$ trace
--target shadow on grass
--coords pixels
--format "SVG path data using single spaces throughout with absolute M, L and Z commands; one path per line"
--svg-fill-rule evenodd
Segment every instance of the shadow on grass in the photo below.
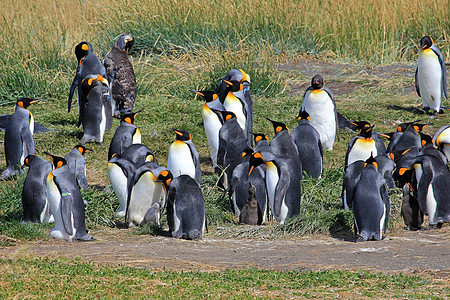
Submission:
M 357 237 L 355 236 L 353 232 L 353 228 L 347 224 L 349 224 L 348 217 L 349 219 L 349 215 L 347 212 L 340 212 L 336 214 L 334 221 L 330 226 L 329 229 L 330 235 L 334 238 L 344 241 L 351 242 L 355 242 Z
M 393 110 L 400 110 L 408 112 L 415 114 L 419 114 L 420 115 L 424 113 L 423 111 L 417 108 L 413 107 L 403 107 L 396 105 L 387 105 L 387 108 Z

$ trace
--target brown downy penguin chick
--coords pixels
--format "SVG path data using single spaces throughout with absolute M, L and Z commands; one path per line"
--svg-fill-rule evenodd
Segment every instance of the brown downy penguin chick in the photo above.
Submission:
M 136 95 L 136 79 L 132 64 L 129 59 L 128 54 L 134 43 L 134 37 L 129 33 L 125 33 L 120 36 L 110 52 L 106 56 L 103 63 L 106 69 L 107 78 L 110 85 L 111 103 L 113 110 L 112 112 L 114 117 L 120 118 L 120 115 L 126 113 L 130 113 L 134 110 L 134 106 Z
M 248 192 L 249 193 L 249 197 L 244 205 L 239 218 L 239 223 L 243 224 L 254 225 L 258 225 L 258 218 L 259 220 L 258 211 L 258 204 L 256 198 L 256 189 L 250 182 Z

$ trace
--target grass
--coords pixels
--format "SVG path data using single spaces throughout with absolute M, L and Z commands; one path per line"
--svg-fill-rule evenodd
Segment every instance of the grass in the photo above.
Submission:
M 184 272 L 162 271 L 154 272 L 149 270 L 126 267 L 117 267 L 99 266 L 77 260 L 44 258 L 34 260 L 28 259 L 0 260 L 0 281 L 2 286 L 0 298 L 22 297 L 45 298 L 118 298 L 129 297 L 134 298 L 171 299 L 180 298 L 247 299 L 290 298 L 294 297 L 307 298 L 324 298 L 339 297 L 359 299 L 381 296 L 386 299 L 405 299 L 414 298 L 441 299 L 449 295 L 450 291 L 444 280 L 433 280 L 433 275 L 424 273 L 420 276 L 403 274 L 389 275 L 378 273 L 342 271 L 323 271 L 319 272 L 295 270 L 282 272 L 270 270 L 247 269 L 241 270 L 227 270 L 220 272 Z

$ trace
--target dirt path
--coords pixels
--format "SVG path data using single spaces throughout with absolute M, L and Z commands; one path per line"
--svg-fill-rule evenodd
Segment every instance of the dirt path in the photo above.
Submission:
M 49 240 L 25 243 L 21 243 L 14 247 L 0 248 L 0 258 L 35 257 L 80 257 L 85 260 L 108 265 L 121 265 L 154 269 L 217 271 L 229 268 L 242 268 L 255 267 L 267 269 L 290 270 L 295 269 L 308 270 L 343 269 L 402 272 L 430 270 L 438 272 L 444 277 L 450 276 L 450 225 L 438 230 L 430 230 L 415 232 L 401 231 L 378 242 L 355 243 L 346 238 L 337 238 L 322 236 L 309 236 L 292 239 L 264 240 L 246 239 L 226 239 L 207 237 L 201 241 L 188 241 L 165 237 L 144 236 L 129 235 L 129 230 L 105 229 L 90 232 L 97 238 L 96 242 L 69 242 L 58 240 Z

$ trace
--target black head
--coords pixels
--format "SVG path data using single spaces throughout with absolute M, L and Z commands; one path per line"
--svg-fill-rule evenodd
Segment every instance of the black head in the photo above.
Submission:
M 184 130 L 178 130 L 174 128 L 171 129 L 176 133 L 176 140 L 183 141 L 187 141 L 192 139 L 192 137 L 190 133 L 188 131 Z
M 242 158 L 252 155 L 254 153 L 252 148 L 248 147 L 243 151 L 242 156 Z
M 221 114 L 224 120 L 224 122 L 228 121 L 232 119 L 236 119 L 236 115 L 233 112 L 229 111 L 219 111 Z
M 121 121 L 125 122 L 129 124 L 134 124 L 134 121 L 138 113 L 139 113 L 143 110 L 139 110 L 139 111 L 132 113 L 128 113 L 121 115 Z
M 401 123 L 397 128 L 397 132 L 405 132 L 408 127 L 412 125 L 416 124 L 422 121 L 423 120 L 416 120 L 418 121 L 407 122 Z
M 82 41 L 84 42 L 79 43 L 75 48 L 75 54 L 79 65 L 80 65 L 82 60 L 88 55 L 90 49 L 92 48 L 88 42 Z
M 422 147 L 425 147 L 427 145 L 432 145 L 434 148 L 434 143 L 431 136 L 423 133 L 421 132 L 420 131 L 421 143 Z
M 106 86 L 104 87 L 108 87 L 108 81 L 103 77 L 99 74 L 90 74 L 83 79 L 81 83 L 81 88 L 84 94 L 88 97 L 88 95 L 91 89 L 98 85 L 102 84 Z
M 298 115 L 297 117 L 297 121 L 303 120 L 307 120 L 310 121 L 311 119 L 310 120 L 310 115 L 304 110 L 300 110 Z
M 32 98 L 21 98 L 17 100 L 16 105 L 22 108 L 27 109 L 31 104 L 38 103 L 39 101 L 39 100 Z
M 230 92 L 237 92 L 242 90 L 243 89 L 243 85 L 241 81 L 233 80 L 234 81 L 229 81 L 224 79 L 223 82 L 224 82 L 228 85 L 227 87 L 227 91 Z
M 36 156 L 35 154 L 31 154 L 27 156 L 24 160 L 24 166 L 25 166 L 29 167 L 31 162 Z
M 373 153 L 371 153 L 371 156 L 365 161 L 364 168 L 368 166 L 368 165 L 372 165 L 375 166 L 376 169 L 378 169 L 378 166 L 376 161 L 374 157 L 373 158 Z
M 67 165 L 67 163 L 65 159 L 61 157 L 53 155 L 47 152 L 43 152 L 50 157 L 53 163 L 55 169 L 62 167 L 63 165 Z
M 428 36 L 424 36 L 420 41 L 421 50 L 422 49 L 426 49 L 431 47 L 433 43 L 433 42 L 432 38 Z
M 324 86 L 324 82 L 322 76 L 320 75 L 316 75 L 312 78 L 311 83 L 311 85 L 313 89 L 320 89 Z
M 190 91 L 195 93 L 203 97 L 204 100 L 208 103 L 213 101 L 217 99 L 218 98 L 218 94 L 216 92 L 212 91 L 204 91 L 190 90 Z
M 265 162 L 260 152 L 256 152 L 251 155 L 249 162 L 249 171 L 248 175 L 250 175 L 252 173 L 253 169 L 260 165 L 265 163 Z
M 254 140 L 255 144 L 263 140 L 264 140 L 268 141 L 267 136 L 264 134 L 256 133 L 252 133 L 254 137 Z
M 423 129 L 429 125 L 432 125 L 429 123 L 425 124 L 413 124 L 411 125 L 414 130 L 419 134 L 420 134 L 420 133 Z
M 158 174 L 156 182 L 158 182 L 162 183 L 166 193 L 169 189 L 170 188 L 170 184 L 173 178 L 173 175 L 171 171 L 167 170 L 163 170 Z
M 265 118 L 271 122 L 274 128 L 275 134 L 284 130 L 288 130 L 287 126 L 284 123 L 272 120 L 268 118 Z
M 365 138 L 371 138 L 372 136 L 372 130 L 374 126 L 373 124 L 372 126 L 366 121 L 356 121 L 354 122 L 349 122 L 349 123 L 354 125 L 357 127 L 355 128 L 359 130 L 359 135 Z
M 94 150 L 90 149 L 89 149 L 85 147 L 82 145 L 77 145 L 73 148 L 76 149 L 81 153 L 79 154 L 83 155 L 87 152 L 91 152 Z

